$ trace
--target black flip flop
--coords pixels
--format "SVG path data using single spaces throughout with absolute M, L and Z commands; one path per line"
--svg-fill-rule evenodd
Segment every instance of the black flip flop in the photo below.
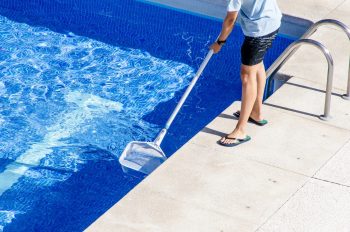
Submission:
M 247 142 L 251 140 L 251 137 L 249 136 L 247 136 L 243 139 L 231 138 L 227 136 L 229 135 L 225 136 L 225 140 L 224 141 L 227 139 L 239 141 L 236 143 L 230 143 L 226 144 L 222 142 L 221 143 L 221 139 L 218 141 L 216 142 L 220 145 L 227 147 L 234 147 L 243 143 Z
M 268 121 L 264 119 L 259 121 L 254 120 L 253 118 L 249 117 L 248 121 L 255 124 L 259 126 L 263 126 L 267 124 L 268 122 Z M 233 115 L 238 118 L 240 117 L 240 111 L 238 111 L 233 114 Z

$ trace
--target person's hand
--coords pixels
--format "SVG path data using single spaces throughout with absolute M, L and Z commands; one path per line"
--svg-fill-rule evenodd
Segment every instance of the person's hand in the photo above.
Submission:
M 223 45 L 220 45 L 216 42 L 214 43 L 210 46 L 210 49 L 212 49 L 214 53 L 215 54 L 219 52 L 221 50 L 222 46 Z

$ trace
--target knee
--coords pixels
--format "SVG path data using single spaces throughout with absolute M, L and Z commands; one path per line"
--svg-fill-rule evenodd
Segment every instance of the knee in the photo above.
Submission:
M 242 85 L 245 86 L 252 84 L 255 82 L 256 82 L 256 75 L 251 70 L 247 70 L 243 69 L 241 71 L 241 77 Z
M 248 67 L 242 66 L 241 71 L 241 79 L 243 86 L 245 86 L 253 83 L 256 82 L 256 73 L 257 75 L 256 69 L 253 65 L 251 68 L 250 66 Z
M 241 73 L 241 77 L 242 85 L 245 86 L 249 85 L 249 82 L 250 84 L 252 78 L 251 78 L 249 74 L 245 73 Z

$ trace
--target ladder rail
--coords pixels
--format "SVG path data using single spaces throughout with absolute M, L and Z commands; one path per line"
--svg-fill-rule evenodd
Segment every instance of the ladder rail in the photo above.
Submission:
M 310 45 L 319 49 L 324 55 L 327 61 L 328 66 L 327 79 L 326 95 L 325 99 L 324 114 L 320 116 L 320 119 L 325 120 L 330 120 L 330 114 L 331 98 L 333 85 L 334 65 L 333 59 L 331 54 L 325 46 L 319 42 L 311 39 L 301 39 L 296 41 L 289 46 L 282 54 L 270 67 L 266 72 L 267 76 L 268 77 L 277 72 L 293 55 L 300 46 L 306 45 Z M 269 85 L 267 86 L 271 86 L 271 82 L 272 78 L 270 78 Z
M 332 25 L 337 27 L 343 30 L 347 36 L 350 43 L 350 29 L 348 26 L 341 22 L 337 20 L 333 19 L 324 19 L 322 20 L 321 20 L 312 25 L 301 38 L 304 39 L 311 37 L 317 30 L 319 27 L 328 25 Z M 348 78 L 347 89 L 346 94 L 343 95 L 343 98 L 347 100 L 350 100 L 350 54 L 349 57 L 349 61 L 348 74 Z
M 333 19 L 323 19 L 313 24 L 304 34 L 301 38 L 302 39 L 306 39 L 313 35 L 317 30 L 319 27 L 327 25 L 332 25 L 337 27 L 343 30 L 347 35 L 350 41 L 350 28 L 343 23 L 337 20 Z
M 307 39 L 313 35 L 317 30 L 319 28 L 322 26 L 331 25 L 335 26 L 341 29 L 345 32 L 348 37 L 348 38 L 350 42 L 350 28 L 343 23 L 337 20 L 331 19 L 323 19 L 313 24 L 304 34 L 301 38 L 302 39 Z M 350 56 L 349 54 L 349 59 L 348 76 L 348 80 L 346 94 L 343 95 L 343 99 L 350 100 Z M 275 74 L 277 71 L 273 69 L 269 69 L 267 72 L 267 77 L 271 77 L 271 74 Z M 270 89 L 271 81 L 272 83 L 272 78 L 270 78 L 270 80 L 268 84 L 268 89 Z M 291 56 L 298 50 L 296 49 L 292 51 Z

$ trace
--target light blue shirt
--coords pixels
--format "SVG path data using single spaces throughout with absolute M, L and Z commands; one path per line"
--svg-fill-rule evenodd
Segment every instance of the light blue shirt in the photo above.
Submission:
M 281 23 L 282 14 L 275 0 L 228 0 L 229 2 L 227 8 L 227 12 L 239 11 L 239 16 L 238 20 L 242 28 L 244 35 L 251 37 L 258 37 L 262 36 L 267 35 L 275 31 L 280 27 Z

